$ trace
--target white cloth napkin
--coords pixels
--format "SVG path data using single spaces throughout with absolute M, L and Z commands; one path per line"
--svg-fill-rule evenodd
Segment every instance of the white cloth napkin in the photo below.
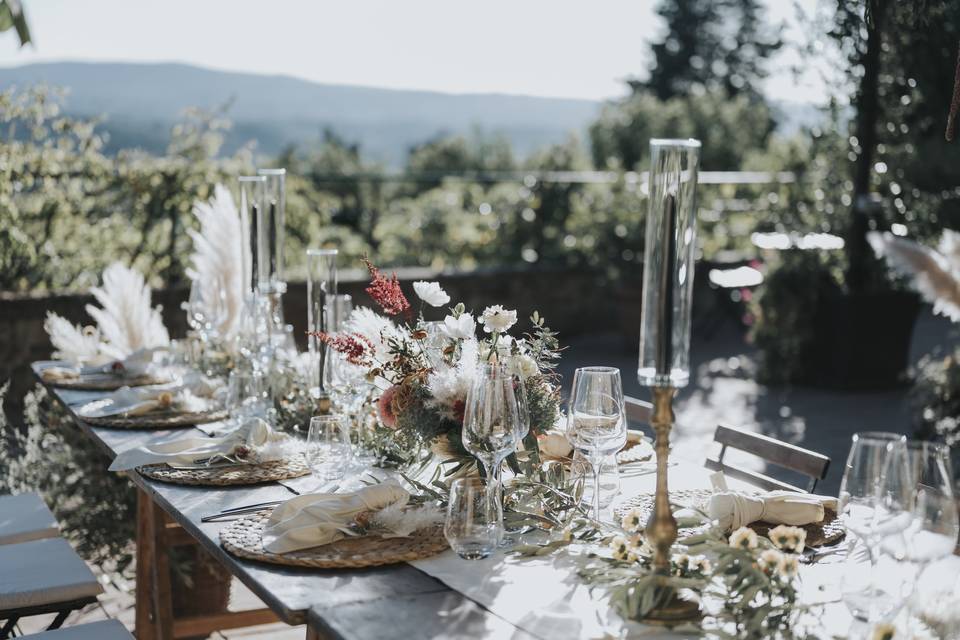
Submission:
M 79 366 L 59 366 L 49 367 L 40 372 L 43 379 L 48 382 L 54 382 L 66 380 L 74 380 L 85 375 L 104 375 L 111 374 L 124 377 L 134 378 L 150 374 L 156 371 L 154 360 L 155 353 L 166 349 L 164 346 L 159 348 L 140 349 L 121 360 L 113 360 L 101 365 Z
M 826 507 L 837 509 L 837 498 L 787 491 L 774 491 L 763 494 L 753 495 L 736 492 L 725 492 L 715 493 L 709 501 L 707 512 L 711 519 L 718 521 L 722 529 L 733 530 L 757 521 L 797 526 L 823 521 Z
M 253 464 L 281 459 L 297 451 L 296 441 L 285 434 L 275 431 L 265 421 L 253 417 L 231 433 L 218 437 L 189 436 L 157 442 L 121 452 L 109 467 L 109 471 L 123 471 L 150 464 L 165 463 L 172 467 L 197 465 L 199 460 L 208 459 L 211 464 L 226 458 L 236 462 Z
M 79 409 L 77 414 L 82 417 L 95 418 L 111 416 L 133 416 L 142 415 L 160 409 L 166 409 L 187 412 L 198 412 L 210 410 L 213 404 L 212 399 L 216 391 L 216 386 L 212 381 L 199 374 L 192 373 L 175 382 L 137 387 L 123 387 Z
M 349 525 L 360 513 L 376 511 L 395 504 L 402 506 L 409 500 L 409 493 L 396 483 L 388 482 L 365 487 L 355 492 L 342 494 L 328 493 L 297 496 L 278 506 L 271 515 L 262 535 L 264 549 L 274 553 L 283 553 L 315 547 L 337 541 L 349 535 Z

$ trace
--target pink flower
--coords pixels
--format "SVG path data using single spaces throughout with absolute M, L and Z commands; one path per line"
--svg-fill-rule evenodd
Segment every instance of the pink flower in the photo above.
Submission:
M 366 257 L 362 259 L 371 276 L 371 283 L 365 290 L 383 309 L 388 315 L 397 315 L 410 309 L 410 304 L 401 289 L 395 272 L 390 279 L 383 275 Z
M 384 426 L 391 429 L 396 429 L 397 423 L 397 419 L 394 413 L 392 403 L 394 398 L 399 390 L 399 386 L 393 385 L 384 391 L 381 395 L 377 403 L 378 414 Z
M 323 332 L 316 332 L 312 334 L 335 351 L 343 355 L 350 364 L 364 366 L 370 363 L 370 355 L 374 347 L 370 340 L 361 334 L 355 333 L 330 334 Z

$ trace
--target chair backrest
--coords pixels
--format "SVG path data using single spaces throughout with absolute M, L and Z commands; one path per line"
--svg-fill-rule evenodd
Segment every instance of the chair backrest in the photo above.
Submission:
M 629 396 L 624 396 L 625 406 L 625 411 L 628 423 L 636 423 L 649 425 L 652 414 L 652 404 Z
M 714 440 L 722 445 L 718 458 L 708 458 L 705 463 L 706 467 L 746 481 L 768 490 L 788 490 L 802 492 L 812 492 L 816 487 L 817 482 L 826 476 L 830 463 L 830 458 L 819 453 L 796 446 L 764 435 L 750 432 L 720 424 L 715 432 Z M 805 489 L 780 481 L 763 474 L 725 463 L 723 459 L 728 447 L 752 454 L 771 464 L 799 473 L 810 478 Z

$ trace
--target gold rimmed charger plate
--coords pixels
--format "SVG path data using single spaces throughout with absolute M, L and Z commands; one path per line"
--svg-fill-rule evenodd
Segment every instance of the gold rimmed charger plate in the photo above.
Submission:
M 235 464 L 211 465 L 207 467 L 183 469 L 172 467 L 164 463 L 142 466 L 137 469 L 141 475 L 156 480 L 175 484 L 209 486 L 249 485 L 296 478 L 309 475 L 310 471 L 303 456 L 299 455 L 287 459 L 254 464 Z
M 398 538 L 385 538 L 377 536 L 368 536 L 344 539 L 333 543 L 312 548 L 283 554 L 272 553 L 263 548 L 262 535 L 264 527 L 272 511 L 268 509 L 232 522 L 220 532 L 220 543 L 226 551 L 237 557 L 267 563 L 288 566 L 328 569 L 372 567 L 412 561 L 433 556 L 447 549 L 448 545 L 440 525 L 420 530 L 408 537 Z
M 845 529 L 838 515 L 834 510 L 827 508 L 822 522 L 799 526 L 807 532 L 805 545 L 809 547 L 831 546 L 841 541 L 845 536 Z M 714 492 L 708 490 L 678 490 L 670 492 L 671 503 L 703 510 Z M 629 510 L 639 509 L 645 522 L 653 511 L 654 494 L 640 494 L 624 501 L 615 508 L 615 514 L 618 522 Z M 759 521 L 747 525 L 761 536 L 766 536 L 775 524 Z M 709 525 L 704 525 L 699 527 L 681 529 L 681 535 L 690 535 Z

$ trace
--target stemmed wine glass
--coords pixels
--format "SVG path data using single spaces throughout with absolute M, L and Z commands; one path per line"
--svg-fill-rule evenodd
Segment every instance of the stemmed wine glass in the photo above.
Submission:
M 568 410 L 567 437 L 575 449 L 589 460 L 593 475 L 593 504 L 594 518 L 600 520 L 600 487 L 601 467 L 605 457 L 620 450 L 626 443 L 627 425 L 624 407 L 622 384 L 619 369 L 611 367 L 585 367 L 575 371 Z
M 858 562 L 863 555 L 869 561 L 869 572 L 865 574 L 862 567 L 854 567 L 844 572 L 843 597 L 854 616 L 873 621 L 887 598 L 877 579 L 880 545 L 884 539 L 903 530 L 909 520 L 904 517 L 910 510 L 906 488 L 909 482 L 903 455 L 906 444 L 905 435 L 884 432 L 861 432 L 854 434 L 840 489 L 838 507 L 846 528 L 853 536 L 853 544 L 848 562 Z
M 909 523 L 898 536 L 891 536 L 884 540 L 883 551 L 906 566 L 906 573 L 910 574 L 904 587 L 909 596 L 907 600 L 908 610 L 915 615 L 923 611 L 926 605 L 922 577 L 925 570 L 931 563 L 951 555 L 955 549 L 960 531 L 960 520 L 953 483 L 953 474 L 948 446 L 939 443 L 924 441 L 910 441 L 901 452 L 907 475 L 907 498 L 911 504 Z
M 502 507 L 500 503 L 500 468 L 504 459 L 515 450 L 522 427 L 521 409 L 515 392 L 513 379 L 502 370 L 484 366 L 480 370 L 466 397 L 462 436 L 463 446 L 478 459 L 484 467 L 490 499 L 489 503 L 496 512 L 494 516 L 498 529 L 502 532 Z

